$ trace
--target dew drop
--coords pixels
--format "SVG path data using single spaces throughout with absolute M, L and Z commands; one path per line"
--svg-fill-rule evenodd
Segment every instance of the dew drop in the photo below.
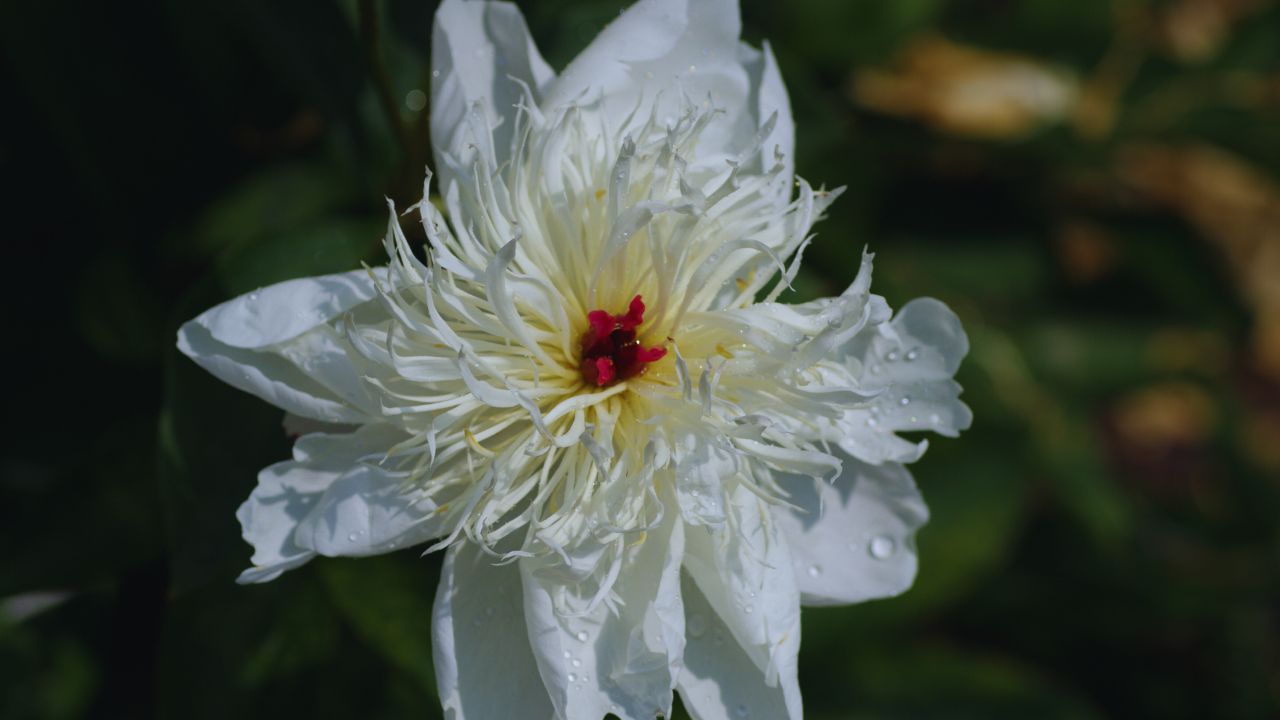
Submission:
M 426 95 L 420 90 L 415 88 L 409 91 L 405 97 L 405 104 L 408 109 L 413 112 L 418 112 L 424 109 L 427 103 Z
M 740 718 L 747 718 L 749 715 L 749 708 L 744 704 L 739 704 L 735 710 L 735 715 Z
M 893 350 L 888 352 L 885 356 L 885 360 L 888 362 L 895 362 L 899 359 L 899 354 L 897 350 Z
M 879 364 L 871 365 L 870 371 L 871 369 L 872 374 L 880 374 L 882 370 L 881 366 Z
M 570 651 L 566 650 L 563 653 L 563 655 L 566 660 L 570 659 L 572 655 Z
M 348 538 L 349 542 L 355 542 L 357 539 L 357 534 L 353 532 L 348 535 Z
M 815 564 L 809 566 L 807 570 L 809 576 L 815 578 L 819 577 L 822 573 L 822 569 L 819 565 Z
M 878 420 L 873 417 L 868 417 L 866 420 L 866 425 L 869 427 L 876 427 L 878 424 Z
M 568 682 L 572 683 L 577 681 L 578 677 L 576 673 L 570 672 L 567 676 Z
M 707 626 L 705 618 L 700 614 L 694 614 L 688 619 L 687 628 L 689 634 L 695 638 L 700 637 L 705 633 Z
M 900 405 L 904 406 L 904 407 L 910 404 L 910 398 L 905 396 L 899 400 Z
M 890 537 L 886 535 L 878 535 L 871 540 L 868 546 L 868 550 L 871 556 L 878 560 L 885 560 L 892 556 L 896 549 L 896 542 Z
M 588 638 L 588 633 L 585 631 L 579 631 L 576 635 L 577 640 L 580 642 L 586 642 Z
M 754 606 L 748 603 L 743 609 L 744 613 L 749 615 L 754 612 Z
M 581 667 L 582 663 L 581 659 L 577 658 L 573 658 L 571 661 L 571 665 L 576 668 Z
M 941 420 L 940 416 L 934 412 L 929 418 L 931 423 L 935 425 L 940 424 Z
M 912 349 L 906 354 L 905 359 L 908 362 L 916 360 L 919 356 L 920 352 L 916 349 Z
M 438 70 L 433 70 L 432 73 L 432 77 L 437 79 L 440 75 L 440 71 Z

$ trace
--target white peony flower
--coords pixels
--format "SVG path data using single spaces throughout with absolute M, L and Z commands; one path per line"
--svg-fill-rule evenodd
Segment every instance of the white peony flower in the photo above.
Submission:
M 558 76 L 541 60 L 517 8 L 505 3 L 446 0 L 435 18 L 431 123 L 444 216 L 426 199 L 414 207 L 429 238 L 426 263 L 414 256 L 392 212 L 386 237 L 388 267 L 283 282 L 215 307 L 180 329 L 179 348 L 216 376 L 324 429 L 297 439 L 293 459 L 266 468 L 238 516 L 255 553 L 242 582 L 264 582 L 317 556 L 364 556 L 424 543 L 447 551 L 434 617 L 436 673 L 449 718 L 649 719 L 670 713 L 675 689 L 694 718 L 801 718 L 797 663 L 800 605 L 850 603 L 902 593 L 916 574 L 913 532 L 927 520 L 926 507 L 902 463 L 918 460 L 927 446 L 896 433 L 925 430 L 953 436 L 971 420 L 952 377 L 968 345 L 957 318 L 937 300 L 915 300 L 893 315 L 883 298 L 870 293 L 871 255 L 842 295 L 798 305 L 776 302 L 795 275 L 813 223 L 836 196 L 792 178 L 794 132 L 786 94 L 772 54 L 743 45 L 735 0 L 644 0 L 618 18 Z

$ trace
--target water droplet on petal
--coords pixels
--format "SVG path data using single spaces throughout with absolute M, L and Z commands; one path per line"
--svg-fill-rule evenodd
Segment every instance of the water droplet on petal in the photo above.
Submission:
M 440 71 L 438 70 L 433 70 L 431 74 L 433 78 L 438 78 L 440 75 Z
M 885 560 L 892 556 L 896 549 L 896 542 L 890 537 L 886 535 L 878 535 L 871 540 L 868 546 L 868 550 L 871 556 L 878 560 Z
M 809 566 L 807 570 L 809 576 L 815 578 L 819 577 L 822 573 L 822 569 L 819 565 L 815 564 Z
M 869 427 L 877 427 L 878 423 L 877 419 L 873 417 L 868 417 L 866 420 L 866 425 Z
M 904 406 L 904 407 L 910 404 L 910 398 L 905 396 L 899 400 L 900 405 Z
M 577 658 L 573 658 L 571 661 L 571 665 L 576 668 L 581 667 L 582 663 L 581 659 Z
M 735 715 L 740 718 L 747 718 L 749 715 L 749 708 L 744 704 L 739 704 L 735 710 Z
M 890 350 L 885 356 L 885 360 L 888 362 L 895 362 L 899 359 L 899 354 L 897 350 Z
M 563 655 L 566 660 L 570 659 L 572 655 L 570 651 L 566 650 L 563 653 Z
M 577 640 L 580 642 L 586 642 L 588 639 L 588 633 L 585 631 L 579 631 L 576 635 Z
M 873 364 L 870 369 L 873 374 L 880 374 L 882 370 L 881 366 L 877 364 Z
M 749 615 L 754 612 L 754 606 L 748 603 L 743 609 L 744 613 Z
M 357 539 L 357 534 L 353 532 L 348 535 L 348 541 L 351 542 L 355 542 Z
M 568 682 L 572 683 L 577 681 L 578 677 L 576 673 L 570 672 L 567 676 Z
M 936 412 L 930 416 L 930 422 L 935 425 L 941 424 L 941 417 Z
M 920 352 L 916 349 L 912 349 L 906 354 L 905 359 L 908 362 L 916 360 L 919 356 Z

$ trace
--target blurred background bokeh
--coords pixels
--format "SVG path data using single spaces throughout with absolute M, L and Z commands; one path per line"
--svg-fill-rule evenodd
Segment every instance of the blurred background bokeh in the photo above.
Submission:
M 1280 718 L 1280 4 L 1266 0 L 746 0 L 746 37 L 773 42 L 796 110 L 799 172 L 816 184 L 848 186 L 810 249 L 799 295 L 829 294 L 850 280 L 864 245 L 877 252 L 875 288 L 896 306 L 919 294 L 940 297 L 962 316 L 973 346 L 959 376 L 977 420 L 959 441 L 940 439 L 914 468 L 933 515 L 919 539 L 921 571 L 915 588 L 898 600 L 805 612 L 801 675 L 809 718 Z M 386 197 L 413 202 L 430 151 L 424 126 L 432 1 L 271 0 L 96 2 L 0 2 L 0 216 L 5 226 L 4 320 L 6 426 L 0 483 L 0 717 L 439 718 L 430 653 L 430 608 L 441 559 L 411 551 L 360 561 L 319 560 L 264 587 L 232 584 L 250 556 L 233 515 L 261 468 L 289 453 L 279 412 L 212 379 L 173 349 L 176 325 L 212 303 L 278 280 L 378 263 Z M 560 68 L 620 10 L 620 2 L 542 0 L 521 4 L 545 56 Z

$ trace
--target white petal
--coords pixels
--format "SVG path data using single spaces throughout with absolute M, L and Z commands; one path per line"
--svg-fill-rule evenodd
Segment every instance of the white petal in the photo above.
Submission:
M 728 111 L 709 127 L 699 146 L 699 164 L 723 168 L 723 160 L 740 152 L 762 123 L 750 101 L 753 95 L 752 78 L 739 55 L 740 17 L 736 0 L 641 0 L 604 29 L 550 87 L 544 108 L 550 110 L 601 95 L 613 130 L 618 130 L 622 120 L 640 105 L 640 116 L 648 116 L 648 107 L 657 100 L 660 119 L 673 118 L 682 110 L 683 95 L 698 104 L 709 98 L 712 105 Z
M 474 139 L 468 137 L 466 118 L 477 102 L 483 107 L 489 127 L 493 129 L 494 163 L 501 164 L 509 155 L 516 105 L 524 96 L 523 82 L 532 94 L 534 102 L 540 101 L 543 91 L 554 78 L 554 73 L 540 55 L 516 6 L 505 2 L 471 2 L 463 0 L 446 0 L 437 10 L 432 40 L 432 76 L 431 135 L 437 160 L 436 167 L 441 176 L 441 190 L 446 191 L 452 179 L 448 163 L 442 159 L 441 153 L 459 156 Z
M 336 477 L 338 473 L 312 469 L 292 460 L 271 465 L 259 473 L 257 487 L 236 513 L 242 527 L 242 537 L 254 547 L 252 559 L 254 566 L 241 574 L 237 581 L 244 583 L 266 582 L 274 579 L 287 570 L 300 566 L 315 556 L 314 552 L 298 546 L 293 540 L 293 532 L 297 524 L 309 511 L 322 492 Z
M 287 281 L 236 298 L 215 307 L 183 325 L 178 334 L 178 348 L 218 378 L 298 416 L 331 423 L 357 423 L 368 419 L 368 413 L 360 408 L 368 402 L 342 347 L 343 340 L 325 324 L 373 297 L 373 287 L 366 271 L 361 271 Z
M 223 303 L 205 312 L 193 321 L 207 329 L 215 342 L 236 348 L 257 349 L 287 341 L 318 325 L 326 323 L 374 297 L 375 291 L 368 272 L 364 269 L 337 274 L 295 279 L 262 288 Z
M 738 487 L 730 507 L 734 521 L 721 528 L 688 527 L 685 567 L 711 606 L 757 669 L 764 672 L 765 686 L 780 688 L 788 714 L 776 717 L 797 720 L 803 716 L 797 675 L 800 634 L 800 596 L 786 539 L 771 515 L 769 507 L 744 488 Z
M 763 675 L 735 640 L 732 633 L 706 599 L 693 581 L 684 575 L 682 585 L 686 614 L 687 642 L 684 655 L 684 667 L 679 677 L 678 688 L 683 705 L 695 720 L 741 720 L 745 718 L 771 719 L 789 717 L 786 702 L 782 688 L 766 686 Z
M 732 474 L 735 468 L 732 457 L 727 451 L 714 445 L 706 439 L 689 434 L 676 448 L 675 489 L 680 512 L 685 522 L 692 525 L 717 525 L 725 521 L 725 501 L 722 478 Z
M 788 95 L 770 44 L 766 41 L 760 51 L 745 44 L 739 46 L 740 58 L 749 75 L 752 92 L 750 108 L 754 113 L 756 127 L 762 126 L 772 117 L 776 115 L 775 125 L 762 144 L 764 165 L 759 169 L 764 170 L 773 162 L 775 149 L 781 154 L 785 169 L 779 179 L 784 201 L 790 197 L 794 173 L 795 127 Z
M 880 326 L 879 333 L 866 335 L 858 339 L 857 347 L 849 349 L 866 358 L 865 365 L 883 361 L 883 373 L 864 373 L 864 383 L 881 386 L 909 382 L 919 382 L 952 378 L 969 349 L 968 339 L 957 316 L 941 301 L 931 298 L 916 298 L 900 308 L 887 326 Z
M 525 559 L 520 561 L 524 586 L 526 615 L 535 656 L 559 718 L 566 720 L 598 720 L 609 712 L 625 720 L 649 720 L 659 714 L 669 716 L 675 685 L 684 646 L 684 614 L 679 592 L 679 573 L 684 544 L 682 524 L 670 513 L 662 526 L 646 534 L 643 542 L 630 548 L 613 590 L 616 596 L 613 610 L 603 604 L 588 613 L 574 616 L 557 606 L 561 593 L 569 592 L 553 570 L 554 559 Z M 636 543 L 634 537 L 623 542 Z
M 928 431 L 951 437 L 968 428 L 972 420 L 972 412 L 959 398 L 962 388 L 951 379 L 968 349 L 968 341 L 958 319 L 945 304 L 931 298 L 920 298 L 907 303 L 892 319 L 858 335 L 843 351 L 857 360 L 860 367 L 858 383 L 861 390 L 880 393 L 868 406 L 847 412 L 841 423 L 840 446 L 851 455 L 873 464 L 884 462 L 914 462 L 924 453 L 927 442 L 907 442 L 893 433 L 900 431 Z
M 908 471 L 901 465 L 889 462 L 876 467 L 845 456 L 842 474 L 831 483 L 796 475 L 779 478 L 780 484 L 792 494 L 787 500 L 803 509 L 775 508 L 775 519 L 787 535 L 798 584 L 806 605 L 828 605 L 854 603 L 901 594 L 911 586 L 918 566 L 913 534 L 928 520 L 928 510 Z
M 389 426 L 363 426 L 357 434 L 369 450 L 331 483 L 309 513 L 296 527 L 295 543 L 325 556 L 368 556 L 418 544 L 447 534 L 453 528 L 445 525 L 446 515 L 439 512 L 436 502 L 423 498 L 418 489 L 405 483 L 405 474 L 383 465 L 382 455 L 405 435 Z
M 528 644 L 528 631 L 525 623 L 520 573 L 515 564 L 495 565 L 495 560 L 470 543 L 461 542 L 448 549 L 434 605 L 433 622 L 433 655 L 438 688 L 447 720 L 506 720 L 510 718 L 551 719 L 554 711 Z
M 237 512 L 244 539 L 254 547 L 253 566 L 240 575 L 239 582 L 268 582 L 289 569 L 302 565 L 317 554 L 312 549 L 295 542 L 296 527 L 318 504 L 325 491 L 363 456 L 370 452 L 370 440 L 383 432 L 374 427 L 347 434 L 313 434 L 304 436 L 295 443 L 293 460 L 274 464 L 260 472 L 257 486 Z

